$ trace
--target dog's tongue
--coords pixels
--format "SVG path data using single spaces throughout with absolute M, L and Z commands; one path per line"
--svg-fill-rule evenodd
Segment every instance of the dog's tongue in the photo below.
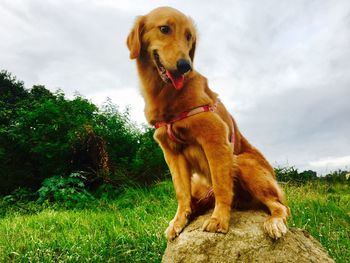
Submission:
M 184 80 L 184 75 L 181 74 L 179 75 L 172 74 L 170 71 L 166 70 L 166 74 L 171 81 L 176 90 L 181 90 L 183 86 Z

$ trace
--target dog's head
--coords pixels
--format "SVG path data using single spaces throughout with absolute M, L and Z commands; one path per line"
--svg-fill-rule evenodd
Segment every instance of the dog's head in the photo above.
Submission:
M 150 59 L 153 67 L 157 69 L 159 75 L 163 81 L 172 83 L 176 89 L 181 89 L 186 75 L 192 70 L 196 43 L 196 35 L 195 28 L 191 19 L 175 9 L 168 7 L 160 7 L 152 11 L 147 15 L 138 17 L 127 39 L 127 45 L 130 51 L 130 59 Z

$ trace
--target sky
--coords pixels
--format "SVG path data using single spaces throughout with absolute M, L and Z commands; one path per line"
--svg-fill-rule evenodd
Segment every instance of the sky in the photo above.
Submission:
M 196 24 L 198 36 L 194 67 L 209 79 L 209 87 L 217 93 L 237 122 L 241 131 L 252 144 L 259 148 L 274 166 L 294 166 L 300 170 L 312 169 L 322 174 L 339 169 L 350 169 L 350 0 L 296 0 L 292 1 L 270 0 L 243 0 L 229 1 L 189 0 L 164 1 L 66 0 L 48 1 L 30 0 L 0 0 L 0 68 L 9 71 L 25 82 L 27 88 L 40 83 L 53 91 L 61 88 L 70 99 L 75 94 L 79 94 L 99 105 L 109 98 L 122 109 L 131 106 L 131 118 L 139 124 L 146 123 L 143 113 L 144 103 L 140 93 L 135 61 L 129 60 L 129 53 L 125 43 L 136 16 L 146 14 L 158 6 L 171 6 L 192 17 Z

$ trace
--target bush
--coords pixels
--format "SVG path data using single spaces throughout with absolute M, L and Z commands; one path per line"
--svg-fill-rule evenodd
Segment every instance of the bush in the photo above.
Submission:
M 42 186 L 38 191 L 39 197 L 38 202 L 42 203 L 46 201 L 51 202 L 59 202 L 64 204 L 68 207 L 72 207 L 83 206 L 87 203 L 93 200 L 94 198 L 85 188 L 85 184 L 86 178 L 80 173 L 72 173 L 66 178 L 60 176 L 56 176 L 48 178 L 43 181 Z
M 23 202 L 25 203 L 29 201 L 33 201 L 37 199 L 37 194 L 30 189 L 28 188 L 19 188 L 15 190 L 14 190 L 11 194 L 4 197 L 3 200 L 5 202 L 10 204 L 11 203 Z
M 63 175 L 72 172 L 71 160 L 72 156 L 72 146 L 77 139 L 76 133 L 82 126 L 92 122 L 97 109 L 97 107 L 83 98 L 77 97 L 73 100 L 66 100 L 63 93 L 59 91 L 53 94 L 43 86 L 35 86 L 30 90 L 25 90 L 22 82 L 18 81 L 7 72 L 0 72 L 0 103 L 4 111 L 1 111 L 0 118 L 0 178 L 2 182 L 0 186 L 0 193 L 8 193 L 18 187 L 29 187 L 37 189 L 42 181 L 50 174 L 58 174 Z
M 167 166 L 164 159 L 163 152 L 153 138 L 154 128 L 147 128 L 145 132 L 139 137 L 139 141 L 138 148 L 132 162 L 133 173 L 134 175 L 134 180 L 143 184 L 151 183 L 157 181 L 165 179 L 169 174 Z
M 299 177 L 297 169 L 296 169 L 293 167 L 277 167 L 273 170 L 275 170 L 276 177 L 278 181 L 285 182 L 293 181 L 297 178 Z
M 35 203 L 35 201 L 38 197 L 37 193 L 33 192 L 31 189 L 27 188 L 18 188 L 8 195 L 3 197 L 0 201 L 0 217 L 4 216 L 8 213 L 18 212 L 22 214 L 22 213 L 29 214 L 37 211 L 37 207 L 34 205 L 35 206 L 28 205 L 31 203 Z
M 316 172 L 311 170 L 307 170 L 299 173 L 298 170 L 293 167 L 278 167 L 274 169 L 278 181 L 294 183 L 299 184 L 303 184 L 312 181 L 321 181 L 331 183 L 341 183 L 346 184 L 346 183 L 350 184 L 350 173 L 344 170 L 340 170 L 332 172 L 324 176 L 317 176 Z
M 339 171 L 335 171 L 328 174 L 322 178 L 321 179 L 329 183 L 341 183 L 346 184 L 344 183 L 350 184 L 350 173 L 347 171 L 337 170 Z
M 90 180 L 101 177 L 103 182 L 108 182 L 116 185 L 127 184 L 148 184 L 160 179 L 167 170 L 162 153 L 152 137 L 153 130 L 148 128 L 144 134 L 130 119 L 128 109 L 122 112 L 109 99 L 100 109 L 89 101 L 80 96 L 76 96 L 73 100 L 67 100 L 61 91 L 53 93 L 43 86 L 33 86 L 31 90 L 26 90 L 23 83 L 5 71 L 0 71 L 0 168 L 0 194 L 7 194 L 19 187 L 29 187 L 36 191 L 40 186 L 41 182 L 53 174 L 64 177 L 75 171 L 85 171 Z
M 310 181 L 315 180 L 318 178 L 316 172 L 309 170 L 299 173 L 297 169 L 293 167 L 278 167 L 276 168 L 275 169 L 275 173 L 278 181 L 285 182 L 301 183 L 305 183 Z

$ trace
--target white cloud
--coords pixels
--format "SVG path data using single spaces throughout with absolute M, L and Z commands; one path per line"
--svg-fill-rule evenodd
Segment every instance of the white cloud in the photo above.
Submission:
M 334 157 L 330 157 L 322 158 L 318 160 L 314 161 L 310 161 L 309 164 L 310 166 L 318 168 L 327 168 L 342 167 L 346 167 L 346 166 L 350 167 L 350 155 L 346 155 L 348 156 Z
M 90 1 L 72 0 L 52 1 L 27 0 L 2 0 L 0 8 L 0 68 L 10 70 L 29 87 L 35 84 L 43 84 L 52 89 L 61 88 L 70 97 L 77 91 L 97 104 L 109 97 L 122 108 L 129 104 L 132 110 L 131 115 L 137 122 L 144 122 L 143 111 L 143 101 L 138 91 L 139 82 L 134 61 L 130 61 L 125 39 L 136 16 L 145 14 L 157 6 L 169 5 L 179 9 L 193 18 L 197 24 L 199 36 L 195 65 L 199 71 L 209 79 L 210 88 L 216 91 L 237 120 L 241 130 L 268 158 L 272 163 L 288 163 L 304 169 L 313 168 L 322 170 L 321 166 L 312 166 L 313 160 L 322 160 L 331 156 L 348 156 L 350 152 L 350 137 L 346 134 L 350 129 L 350 105 L 348 101 L 350 94 L 350 2 L 346 0 L 332 1 L 281 1 L 277 0 L 255 1 L 222 1 L 218 4 L 211 1 L 144 1 L 140 0 L 130 1 L 94 0 Z
M 101 91 L 97 90 L 91 93 L 86 98 L 91 100 L 99 105 L 101 105 L 105 102 L 107 97 L 111 99 L 114 104 L 118 105 L 120 110 L 123 111 L 125 108 L 130 107 L 130 116 L 132 120 L 137 122 L 138 124 L 147 123 L 143 113 L 144 109 L 144 100 L 140 95 L 138 89 L 131 87 L 125 87 L 127 88 L 119 89 L 107 90 Z

